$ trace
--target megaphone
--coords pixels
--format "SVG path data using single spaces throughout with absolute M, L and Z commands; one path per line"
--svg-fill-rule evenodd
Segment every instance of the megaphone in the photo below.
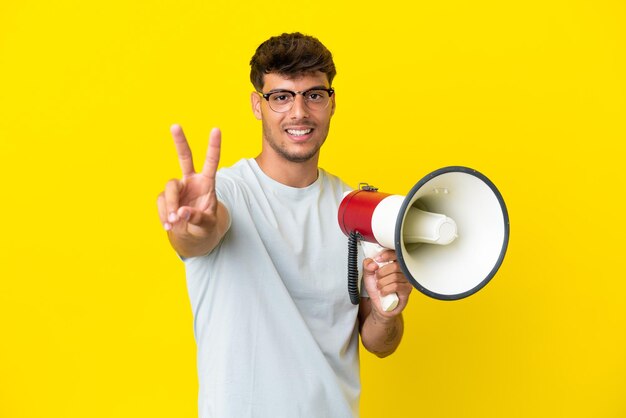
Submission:
M 471 168 L 459 166 L 452 166 L 435 170 L 418 181 L 406 196 L 386 194 L 367 184 L 360 184 L 359 189 L 345 194 L 338 211 L 338 219 L 341 230 L 350 237 L 349 250 L 349 292 L 352 302 L 357 304 L 359 300 L 356 244 L 361 242 L 366 257 L 374 258 L 377 253 L 385 249 L 395 249 L 398 262 L 404 274 L 413 287 L 426 295 L 439 300 L 457 300 L 472 295 L 484 287 L 495 275 L 502 263 L 507 249 L 509 237 L 509 221 L 507 209 L 501 194 L 495 186 L 486 176 Z M 384 309 L 391 312 L 399 302 L 396 293 L 380 299 Z

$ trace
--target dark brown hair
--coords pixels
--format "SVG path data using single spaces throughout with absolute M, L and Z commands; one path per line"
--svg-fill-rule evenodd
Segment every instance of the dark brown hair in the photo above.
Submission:
M 265 74 L 276 73 L 289 78 L 316 72 L 326 73 L 330 86 L 336 74 L 336 71 L 331 52 L 316 38 L 296 32 L 291 34 L 283 33 L 282 35 L 273 37 L 262 43 L 257 49 L 250 62 L 251 67 L 250 80 L 257 91 L 262 91 Z

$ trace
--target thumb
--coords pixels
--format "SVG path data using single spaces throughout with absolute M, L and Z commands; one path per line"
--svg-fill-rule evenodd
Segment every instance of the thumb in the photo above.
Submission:
M 178 214 L 181 219 L 185 221 L 189 224 L 197 226 L 202 226 L 209 223 L 209 216 L 206 212 L 193 207 L 188 206 L 184 206 L 178 209 Z
M 372 274 L 376 272 L 379 268 L 378 264 L 372 259 L 371 258 L 367 258 L 363 261 L 363 265 L 364 273 L 368 274 Z

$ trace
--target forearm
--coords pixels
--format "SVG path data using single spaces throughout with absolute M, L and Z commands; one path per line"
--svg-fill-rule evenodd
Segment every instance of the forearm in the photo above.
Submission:
M 380 316 L 376 310 L 372 309 L 363 322 L 361 328 L 361 338 L 363 346 L 369 351 L 379 357 L 385 357 L 391 354 L 396 350 L 400 343 L 403 335 L 404 325 L 402 314 L 390 318 Z

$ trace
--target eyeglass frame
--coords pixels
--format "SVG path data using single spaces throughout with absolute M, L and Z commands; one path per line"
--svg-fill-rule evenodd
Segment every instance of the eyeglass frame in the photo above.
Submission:
M 296 95 L 303 95 L 305 105 L 310 109 L 314 110 L 309 107 L 305 94 L 312 91 L 326 91 L 329 95 L 328 100 L 332 97 L 335 92 L 334 88 L 330 87 L 329 88 L 323 87 L 315 87 L 302 91 L 294 91 L 286 89 L 281 89 L 273 90 L 267 93 L 256 92 L 267 101 L 269 106 L 271 110 L 277 113 L 284 113 L 288 112 L 292 109 L 295 102 Z M 269 100 L 270 96 L 277 93 L 287 93 L 291 95 L 293 100 L 292 104 L 290 108 L 281 112 L 274 110 L 269 104 Z M 328 102 L 325 107 L 321 110 L 328 108 Z

